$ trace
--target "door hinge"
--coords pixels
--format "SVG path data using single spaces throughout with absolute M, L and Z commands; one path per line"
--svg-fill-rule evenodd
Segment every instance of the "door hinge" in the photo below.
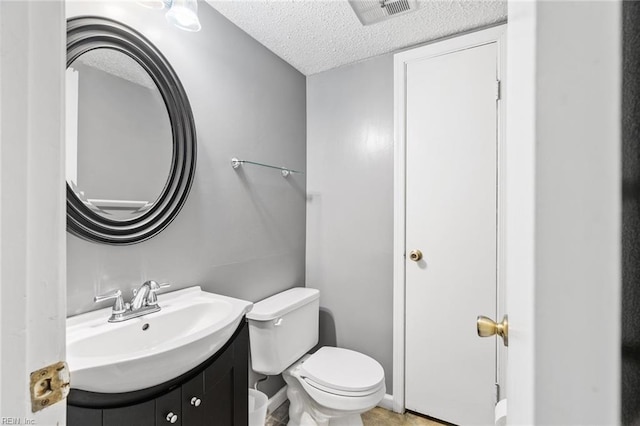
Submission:
M 501 98 L 501 82 L 500 80 L 496 80 L 496 91 L 495 96 L 496 94 L 496 100 L 500 100 Z
M 30 388 L 32 411 L 34 413 L 50 406 L 66 398 L 69 393 L 70 387 L 70 376 L 68 367 L 65 362 L 61 361 L 45 367 L 30 374 Z
M 495 400 L 496 404 L 501 400 L 500 389 L 500 385 L 497 383 L 495 383 Z

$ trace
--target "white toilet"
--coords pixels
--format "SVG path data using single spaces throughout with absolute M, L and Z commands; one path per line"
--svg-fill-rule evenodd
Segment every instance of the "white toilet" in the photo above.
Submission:
M 319 290 L 307 288 L 293 288 L 256 303 L 247 316 L 249 324 L 251 359 L 253 371 L 267 375 L 282 374 L 288 386 L 287 395 L 290 401 L 288 426 L 334 426 L 339 425 L 358 426 L 362 425 L 360 414 L 376 406 L 382 399 L 386 392 L 383 368 L 377 361 L 361 353 L 341 348 L 323 347 L 311 355 L 305 354 L 317 344 L 319 332 Z

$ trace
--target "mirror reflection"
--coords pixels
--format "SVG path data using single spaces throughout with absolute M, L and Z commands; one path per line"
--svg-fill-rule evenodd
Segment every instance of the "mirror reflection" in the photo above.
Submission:
M 86 206 L 104 218 L 119 221 L 129 220 L 140 216 L 150 209 L 161 194 L 170 174 L 173 151 L 173 139 L 171 125 L 165 102 L 153 79 L 137 61 L 121 51 L 108 48 L 98 48 L 82 54 L 68 66 L 66 74 L 67 158 L 66 180 L 69 186 Z

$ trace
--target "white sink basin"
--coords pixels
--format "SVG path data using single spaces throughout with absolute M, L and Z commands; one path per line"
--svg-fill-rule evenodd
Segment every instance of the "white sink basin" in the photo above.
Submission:
M 113 393 L 134 391 L 160 384 L 176 377 L 195 367 L 210 357 L 228 341 L 240 323 L 241 319 L 253 307 L 253 303 L 203 291 L 197 286 L 157 296 L 161 311 L 118 323 L 107 323 L 112 308 L 103 309 L 72 317 L 67 319 L 67 360 L 71 373 L 71 387 L 87 391 Z

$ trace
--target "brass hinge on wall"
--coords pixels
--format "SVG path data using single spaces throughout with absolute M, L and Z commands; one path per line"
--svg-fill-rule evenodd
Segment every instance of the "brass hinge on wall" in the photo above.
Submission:
M 70 387 L 70 376 L 68 367 L 65 362 L 61 361 L 30 373 L 30 389 L 32 412 L 36 412 L 48 407 L 66 398 L 69 393 Z

